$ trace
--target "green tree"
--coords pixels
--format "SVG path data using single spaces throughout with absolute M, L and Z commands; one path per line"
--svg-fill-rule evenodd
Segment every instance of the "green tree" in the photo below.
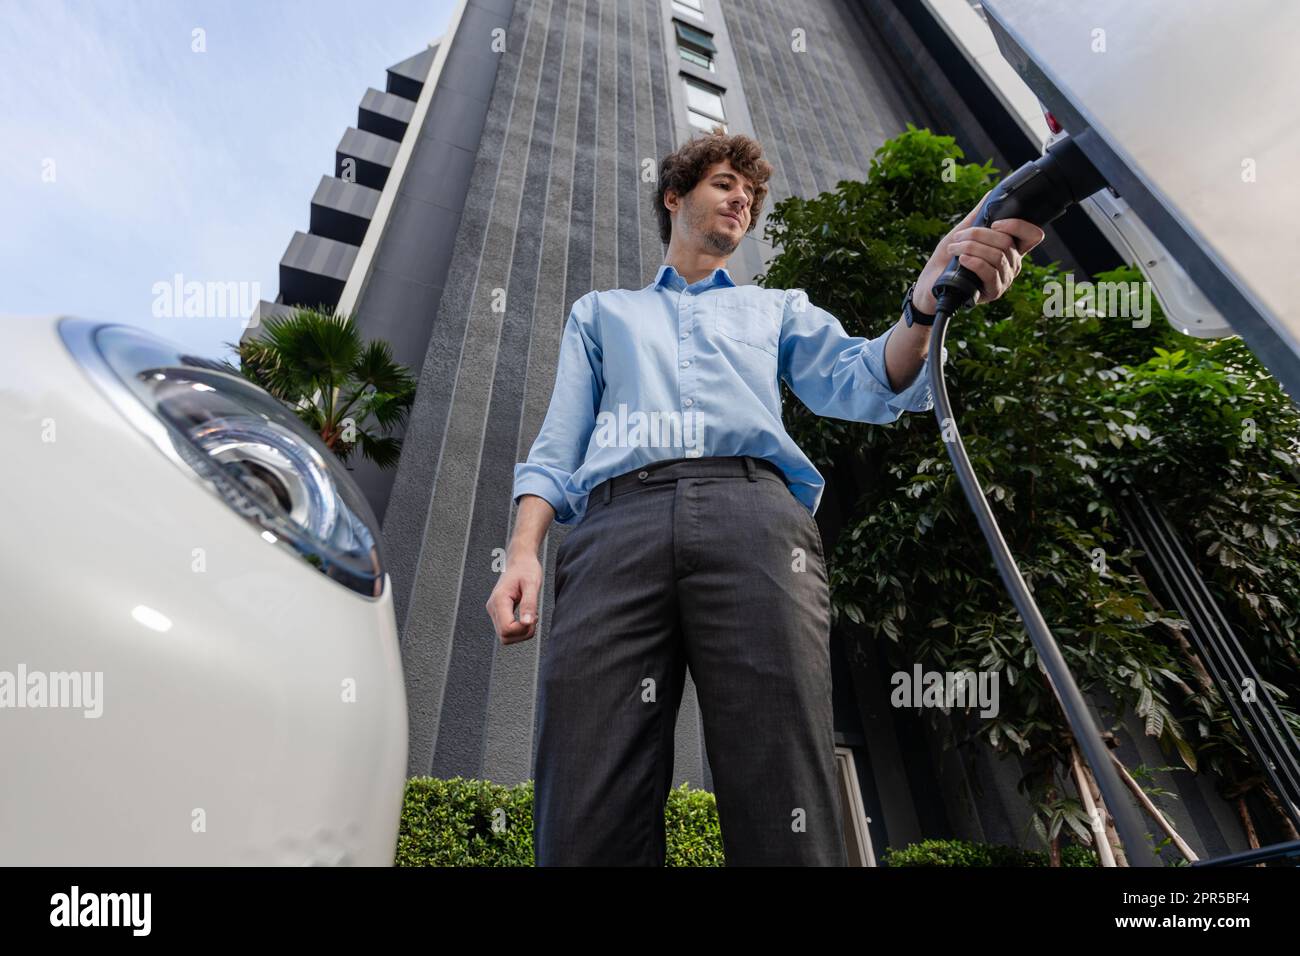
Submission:
M 404 424 L 414 400 L 416 381 L 407 368 L 394 362 L 389 344 L 381 340 L 363 342 L 353 316 L 299 307 L 289 315 L 267 319 L 263 336 L 238 343 L 225 343 L 240 356 L 240 373 L 291 407 L 345 464 L 357 447 L 363 456 L 385 470 L 397 465 L 402 441 L 388 433 Z
M 1146 327 L 1088 308 L 1053 317 L 1049 300 L 1060 270 L 1026 261 L 1014 286 L 1000 299 L 954 316 L 946 338 L 945 379 L 968 453 L 1014 556 L 1082 689 L 1115 702 L 1113 732 L 1125 710 L 1142 717 L 1146 731 L 1190 770 L 1214 772 L 1225 796 L 1238 800 L 1255 786 L 1280 807 L 1181 632 L 1188 625 L 1158 603 L 1140 573 L 1111 499 L 1117 482 L 1134 482 L 1161 502 L 1218 598 L 1233 611 L 1257 667 L 1281 702 L 1300 685 L 1300 573 L 1296 460 L 1300 423 L 1289 399 L 1237 338 L 1209 342 L 1181 335 L 1156 310 Z M 786 427 L 815 464 L 854 500 L 828 559 L 834 619 L 858 624 L 855 663 L 874 660 L 868 642 L 885 640 L 888 660 L 900 670 L 997 671 L 1002 679 L 998 716 L 970 722 L 972 739 L 1004 753 L 1015 750 L 1032 766 L 1021 785 L 1035 809 L 1035 826 L 1055 850 L 1063 826 L 1087 844 L 1091 839 L 1070 791 L 1075 743 L 956 479 L 933 415 L 910 414 L 884 427 L 814 416 L 782 385 Z M 865 182 L 841 181 L 834 192 L 779 202 L 768 219 L 767 237 L 782 249 L 761 281 L 772 288 L 805 288 L 810 300 L 838 316 L 849 334 L 874 337 L 897 321 L 899 300 L 941 237 L 993 186 L 997 169 L 967 162 L 952 139 L 911 127 L 877 151 Z M 1098 279 L 1140 281 L 1137 271 L 1123 268 Z

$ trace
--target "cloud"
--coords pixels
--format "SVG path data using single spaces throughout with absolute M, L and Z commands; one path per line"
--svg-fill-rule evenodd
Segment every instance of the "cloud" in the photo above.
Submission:
M 0 85 L 0 197 L 8 225 L 0 234 L 0 259 L 7 274 L 0 310 L 11 313 L 71 313 L 148 325 L 153 284 L 183 273 L 185 280 L 259 282 L 266 299 L 276 297 L 279 261 L 294 231 L 307 229 L 311 196 L 321 175 L 332 173 L 334 149 L 345 128 L 356 123 L 357 107 L 367 85 L 383 89 L 385 68 L 415 52 L 444 29 L 452 10 L 452 1 L 394 0 L 377 19 L 372 9 L 353 0 L 285 0 L 275 3 L 216 4 L 154 0 L 99 5 L 85 0 L 6 1 L 0 47 L 6 78 Z M 238 337 L 238 324 L 188 321 L 165 330 L 171 337 L 211 352 L 220 339 Z M 206 53 L 192 50 L 192 31 L 205 30 Z M 55 182 L 41 181 L 46 160 L 54 162 Z
M 185 124 L 165 95 L 159 93 L 140 66 L 140 47 L 127 56 L 102 33 L 93 8 L 74 15 L 67 4 L 56 1 L 7 9 L 8 27 L 0 39 L 0 56 L 9 66 L 0 105 L 5 142 L 11 145 L 0 154 L 0 174 L 20 195 L 58 191 L 62 202 L 73 203 L 87 221 L 102 216 L 120 221 L 134 217 L 164 194 L 183 204 L 188 203 L 183 149 Z M 125 20 L 118 28 L 138 28 L 139 9 L 128 4 L 112 10 Z M 45 160 L 53 160 L 57 179 L 52 185 L 40 181 Z M 33 69 L 33 51 L 43 55 L 43 69 Z M 145 44 L 157 52 L 157 38 L 145 34 Z

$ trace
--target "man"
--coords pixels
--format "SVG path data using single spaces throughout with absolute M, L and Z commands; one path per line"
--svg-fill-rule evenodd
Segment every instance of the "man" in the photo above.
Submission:
M 667 254 L 654 282 L 639 290 L 590 291 L 575 303 L 565 325 L 551 405 L 527 460 L 515 468 L 514 496 L 519 506 L 506 567 L 486 606 L 504 645 L 533 637 L 543 573 L 537 552 L 552 520 L 575 527 L 556 556 L 554 618 L 540 657 L 538 747 L 533 801 L 537 865 L 664 865 L 664 808 L 672 777 L 675 723 L 687 666 L 696 685 L 728 865 L 846 865 L 834 756 L 829 648 L 830 596 L 815 511 L 825 482 L 781 425 L 780 379 L 816 414 L 878 424 L 933 407 L 926 357 L 935 304 L 930 289 L 954 253 L 983 280 L 982 302 L 1000 297 L 1019 271 L 1021 256 L 1043 240 L 1042 229 L 1017 219 L 973 229 L 974 210 L 943 239 L 920 274 L 902 318 L 877 339 L 848 336 L 837 318 L 807 301 L 802 292 L 735 285 L 724 265 L 762 211 L 771 169 L 756 141 L 714 128 L 661 162 L 656 205 Z

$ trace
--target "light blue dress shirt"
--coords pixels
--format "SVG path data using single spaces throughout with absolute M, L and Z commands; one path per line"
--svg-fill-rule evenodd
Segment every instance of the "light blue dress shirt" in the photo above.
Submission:
M 903 412 L 932 410 L 928 356 L 913 383 L 901 392 L 891 390 L 885 368 L 885 346 L 894 326 L 873 340 L 847 334 L 837 317 L 811 303 L 803 291 L 736 285 L 724 267 L 690 285 L 666 262 L 652 283 L 639 290 L 590 291 L 574 303 L 563 332 L 556 377 L 548 411 L 526 461 L 515 464 L 513 498 L 533 493 L 551 503 L 561 524 L 576 524 L 586 512 L 588 494 L 603 481 L 663 459 L 746 455 L 769 460 L 782 470 L 793 494 L 815 515 L 825 480 L 787 433 L 782 422 L 780 380 L 814 413 L 826 417 L 880 424 L 895 421 Z

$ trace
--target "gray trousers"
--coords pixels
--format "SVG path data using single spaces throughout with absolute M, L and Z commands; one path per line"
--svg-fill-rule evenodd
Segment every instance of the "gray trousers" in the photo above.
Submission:
M 829 644 L 829 592 L 819 529 L 773 465 L 747 457 L 674 459 L 611 480 L 593 490 L 584 517 L 562 542 L 556 561 L 554 611 L 540 654 L 538 748 L 535 767 L 534 838 L 536 865 L 663 866 L 666 854 L 664 810 L 673 772 L 675 725 L 687 666 L 697 689 L 727 865 L 847 865 L 834 753 Z

